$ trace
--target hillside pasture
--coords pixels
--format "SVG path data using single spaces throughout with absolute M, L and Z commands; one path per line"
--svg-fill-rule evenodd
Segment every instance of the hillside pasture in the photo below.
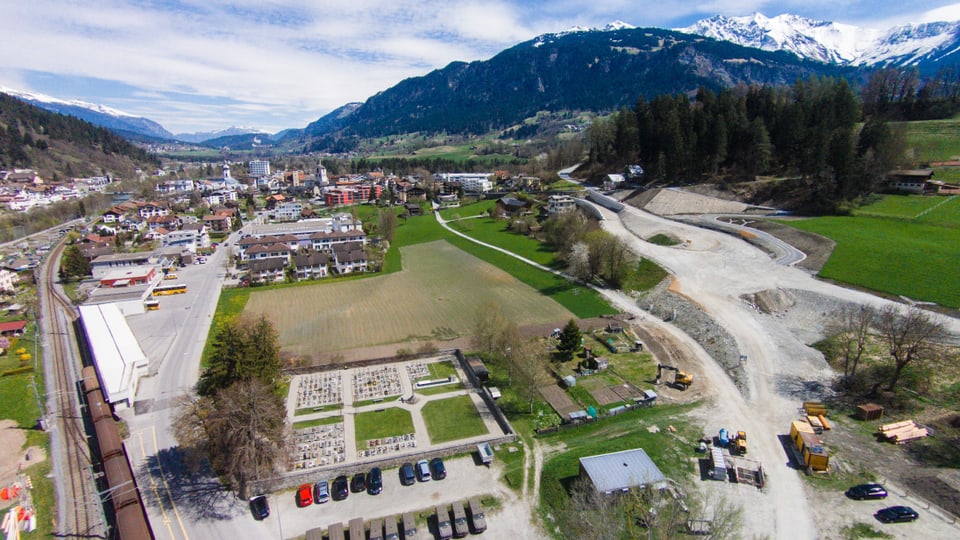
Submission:
M 574 315 L 558 303 L 500 269 L 442 240 L 402 247 L 403 270 L 366 279 L 251 292 L 244 312 L 255 316 L 266 315 L 279 331 L 281 345 L 286 353 L 306 358 L 316 353 L 326 353 L 376 345 L 423 341 L 441 341 L 471 334 L 477 312 L 487 301 L 498 305 L 506 317 L 522 325 L 568 320 Z
M 919 164 L 924 164 L 934 161 L 943 161 L 955 159 L 960 159 L 960 137 L 956 137 L 960 130 L 960 119 L 956 118 L 926 121 L 917 121 L 900 123 L 904 130 L 910 157 Z
M 960 288 L 955 279 L 955 264 L 960 258 L 960 228 L 900 220 L 871 217 L 824 217 L 787 222 L 791 226 L 831 238 L 837 243 L 832 255 L 819 273 L 823 277 L 895 295 L 903 295 L 915 300 L 932 301 L 947 307 L 960 307 Z M 948 208 L 940 207 L 943 213 L 937 217 L 947 222 L 959 219 L 960 205 L 953 203 Z

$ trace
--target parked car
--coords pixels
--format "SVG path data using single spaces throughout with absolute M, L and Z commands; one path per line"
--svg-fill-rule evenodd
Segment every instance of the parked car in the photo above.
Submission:
M 919 516 L 917 512 L 911 508 L 906 506 L 893 506 L 879 510 L 875 515 L 877 519 L 884 523 L 901 522 L 910 522 L 916 520 Z
M 376 495 L 382 492 L 382 472 L 378 467 L 374 467 L 369 472 L 366 479 L 367 489 L 369 495 Z
M 329 485 L 327 481 L 323 480 L 316 483 L 314 487 L 314 501 L 319 504 L 325 503 L 329 501 L 330 496 L 329 491 Z
M 432 473 L 433 479 L 437 480 L 441 480 L 446 478 L 447 473 L 442 459 L 438 457 L 434 458 L 430 461 L 430 466 Z
M 453 535 L 457 538 L 462 538 L 469 534 L 467 519 L 462 502 L 458 500 L 452 503 L 453 521 Z
M 416 480 L 413 465 L 409 462 L 404 464 L 400 467 L 399 472 L 400 480 L 402 485 L 407 486 L 414 484 Z
M 348 495 L 348 480 L 346 476 L 342 475 L 336 478 L 333 483 L 333 492 L 332 496 L 333 500 L 337 501 L 346 499 Z
M 298 507 L 305 507 L 309 506 L 313 503 L 312 490 L 313 486 L 309 484 L 303 484 L 297 489 L 296 499 L 296 503 Z
M 438 536 L 439 540 L 447 540 L 452 538 L 452 529 L 449 514 L 447 511 L 445 506 L 440 505 L 436 507 L 436 511 L 438 531 Z
M 886 498 L 888 494 L 883 485 L 872 483 L 854 486 L 847 490 L 846 495 L 852 499 L 860 500 L 869 499 L 879 499 Z
M 350 484 L 350 488 L 351 492 L 357 493 L 365 491 L 366 487 L 365 474 L 361 472 L 354 475 L 351 480 Z
M 265 495 L 258 495 L 249 499 L 250 508 L 254 518 L 259 521 L 267 518 L 270 514 L 269 502 Z
M 486 526 L 484 510 L 480 501 L 477 497 L 469 499 L 468 506 L 474 533 L 477 534 L 484 532 L 486 530 Z
M 421 482 L 425 482 L 431 480 L 431 474 L 428 460 L 423 460 L 419 460 L 416 464 L 416 471 L 417 479 Z

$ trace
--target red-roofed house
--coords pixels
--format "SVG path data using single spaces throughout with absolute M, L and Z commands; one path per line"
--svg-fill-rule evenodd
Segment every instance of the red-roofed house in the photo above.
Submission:
M 14 336 L 14 337 L 22 335 L 27 323 L 26 319 L 17 321 L 4 322 L 0 323 L 0 335 L 7 336 Z

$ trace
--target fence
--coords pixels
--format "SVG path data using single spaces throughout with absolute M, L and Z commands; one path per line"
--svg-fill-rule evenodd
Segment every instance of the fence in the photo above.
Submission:
M 498 424 L 503 432 L 509 435 L 515 435 L 511 425 L 490 394 L 482 389 L 482 385 L 473 370 L 467 363 L 465 358 L 460 349 L 455 349 L 454 354 L 473 388 L 480 389 L 479 395 Z

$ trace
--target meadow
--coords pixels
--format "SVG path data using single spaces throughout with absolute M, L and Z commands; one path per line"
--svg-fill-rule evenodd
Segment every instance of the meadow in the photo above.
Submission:
M 941 161 L 953 159 L 960 159 L 960 137 L 956 137 L 960 130 L 960 117 L 955 117 L 951 119 L 907 122 L 896 124 L 903 127 L 910 157 L 919 163 L 928 163 L 932 161 Z
M 821 269 L 820 276 L 890 294 L 906 296 L 914 300 L 935 302 L 943 306 L 954 308 L 960 307 L 960 288 L 953 279 L 956 263 L 960 258 L 960 197 L 885 196 L 878 201 L 862 208 L 852 217 L 824 217 L 783 222 L 793 227 L 823 235 L 838 242 L 826 266 Z

